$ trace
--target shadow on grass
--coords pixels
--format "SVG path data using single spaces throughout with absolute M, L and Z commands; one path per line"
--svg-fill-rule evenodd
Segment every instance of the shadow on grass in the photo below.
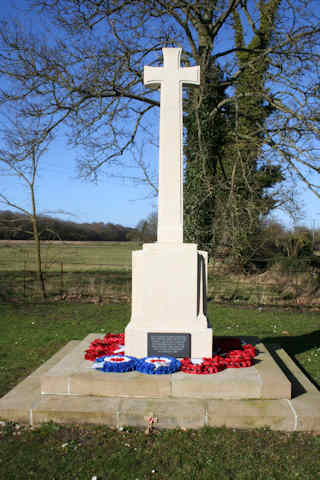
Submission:
M 320 347 L 320 330 L 316 330 L 312 332 L 304 335 L 296 336 L 263 337 L 261 340 L 266 346 L 274 344 L 279 345 L 286 351 L 304 374 L 320 391 L 320 386 L 318 382 L 315 381 L 296 358 L 298 354 L 304 353 L 314 348 Z
M 315 347 L 320 347 L 320 330 L 316 330 L 310 333 L 298 336 L 293 336 L 265 337 L 261 339 L 264 343 L 271 343 L 280 344 L 287 352 L 289 355 L 294 356 L 303 353 Z

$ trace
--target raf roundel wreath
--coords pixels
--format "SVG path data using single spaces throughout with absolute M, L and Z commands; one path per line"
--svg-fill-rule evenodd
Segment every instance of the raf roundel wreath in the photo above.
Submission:
M 105 372 L 116 372 L 120 373 L 135 370 L 136 366 L 137 359 L 134 357 L 123 355 L 112 355 L 110 356 L 104 356 L 97 358 L 92 366 L 92 368 Z
M 137 369 L 140 373 L 151 374 L 170 374 L 179 370 L 185 373 L 192 374 L 214 374 L 228 368 L 240 368 L 249 367 L 253 364 L 253 360 L 257 353 L 255 347 L 246 343 L 238 338 L 219 338 L 215 340 L 215 345 L 216 351 L 213 357 L 200 359 L 188 358 L 181 359 L 180 361 L 172 357 L 163 356 L 147 357 L 139 359 L 124 354 L 124 334 L 115 334 L 107 333 L 103 340 L 99 338 L 94 340 L 86 351 L 85 356 L 87 360 L 95 361 L 92 367 L 101 371 L 108 372 L 127 372 Z
M 146 357 L 137 360 L 136 366 L 136 370 L 141 373 L 150 374 L 170 374 L 175 372 L 180 369 L 180 361 L 173 357 L 159 356 L 153 357 Z

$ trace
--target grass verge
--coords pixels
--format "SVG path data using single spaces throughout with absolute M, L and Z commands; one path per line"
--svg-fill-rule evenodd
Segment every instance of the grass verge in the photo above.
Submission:
M 119 480 L 165 479 L 232 480 L 287 479 L 314 480 L 320 475 L 319 458 L 320 437 L 300 433 L 288 434 L 265 430 L 243 431 L 209 428 L 196 431 L 160 431 L 148 436 L 136 429 L 125 429 L 120 432 L 103 427 L 83 426 L 62 426 L 51 423 L 32 430 L 20 428 L 18 431 L 14 425 L 7 425 L 0 433 L 0 478 L 20 480 L 30 479 L 81 480 L 103 480 L 115 478 Z

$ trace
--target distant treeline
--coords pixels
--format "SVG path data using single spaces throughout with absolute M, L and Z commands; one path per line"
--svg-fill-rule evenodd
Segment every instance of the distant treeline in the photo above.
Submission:
M 47 216 L 39 216 L 37 220 L 41 240 L 85 241 L 127 241 L 134 240 L 137 235 L 136 229 L 116 224 L 99 222 L 95 223 L 77 223 Z M 27 215 L 11 212 L 13 211 L 0 211 L 0 240 L 32 240 L 33 236 L 31 218 Z

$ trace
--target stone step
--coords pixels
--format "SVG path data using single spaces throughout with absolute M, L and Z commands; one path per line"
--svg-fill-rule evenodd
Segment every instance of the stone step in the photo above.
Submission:
M 242 429 L 266 427 L 274 430 L 291 431 L 309 431 L 320 432 L 320 392 L 305 376 L 284 350 L 277 347 L 272 352 L 273 356 L 286 372 L 294 386 L 292 399 L 212 399 L 179 397 L 143 398 L 117 396 L 113 397 L 55 394 L 48 395 L 40 393 L 41 381 L 53 367 L 58 365 L 71 354 L 83 349 L 79 342 L 73 341 L 67 345 L 6 395 L 0 399 L 0 419 L 36 425 L 45 422 L 53 421 L 59 423 L 89 423 L 102 424 L 117 428 L 129 426 L 146 428 L 146 417 L 150 415 L 158 418 L 157 428 L 200 428 L 205 426 L 218 427 L 223 426 Z M 274 386 L 278 382 L 275 377 Z M 190 374 L 190 378 L 197 377 Z
M 266 347 L 261 342 L 256 345 L 259 352 L 252 367 L 238 369 L 232 368 L 211 375 L 195 375 L 179 372 L 169 375 L 147 375 L 135 371 L 126 373 L 105 373 L 91 368 L 92 362 L 84 360 L 84 353 L 94 338 L 99 338 L 99 334 L 90 334 L 66 356 L 46 373 L 41 379 L 41 394 L 46 395 L 74 395 L 110 397 L 145 398 L 188 398 L 211 399 L 291 399 L 291 383 L 272 357 Z M 256 339 L 249 339 L 245 339 L 256 343 Z

